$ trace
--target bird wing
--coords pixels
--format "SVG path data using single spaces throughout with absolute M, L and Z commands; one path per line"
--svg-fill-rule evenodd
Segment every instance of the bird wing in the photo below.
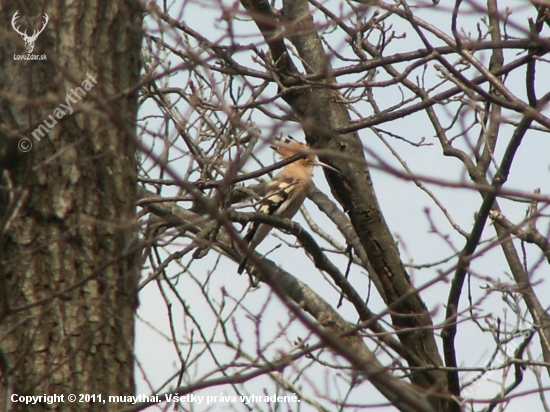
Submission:
M 258 210 L 259 213 L 264 213 L 272 216 L 285 217 L 291 218 L 298 210 L 303 200 L 296 202 L 296 196 L 298 189 L 299 181 L 289 176 L 276 176 L 269 184 L 268 192 L 262 201 Z M 248 230 L 243 240 L 253 249 L 264 239 L 272 228 L 271 226 L 257 222 L 251 222 Z M 247 262 L 246 256 L 239 266 L 238 271 L 239 274 L 243 272 Z

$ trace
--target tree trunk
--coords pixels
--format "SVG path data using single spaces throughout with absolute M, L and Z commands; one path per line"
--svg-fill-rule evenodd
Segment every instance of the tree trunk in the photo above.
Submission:
M 135 130 L 141 37 L 141 10 L 131 2 L 62 1 L 45 5 L 30 1 L 15 3 L 1 0 L 3 36 L 7 42 L 2 51 L 0 83 L 0 313 L 0 410 L 28 410 L 18 396 L 65 395 L 55 408 L 42 398 L 31 410 L 114 410 L 124 405 L 108 402 L 108 395 L 134 395 L 133 361 L 134 319 L 138 271 L 135 203 L 136 149 Z M 32 33 L 49 20 L 37 39 L 32 53 L 45 60 L 21 60 L 15 56 L 27 54 L 26 44 L 9 24 L 17 10 L 18 14 L 14 25 L 21 32 Z M 78 394 L 102 395 L 101 400 L 79 402 Z M 68 394 L 78 395 L 75 403 L 68 402 Z

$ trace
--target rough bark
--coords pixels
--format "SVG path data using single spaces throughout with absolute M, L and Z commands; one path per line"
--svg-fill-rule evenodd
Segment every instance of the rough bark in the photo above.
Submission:
M 136 166 L 134 133 L 137 110 L 136 86 L 139 81 L 139 57 L 141 41 L 141 11 L 131 1 L 106 2 L 94 1 L 49 2 L 45 5 L 35 2 L 1 2 L 3 35 L 9 41 L 2 51 L 0 83 L 0 135 L 0 301 L 0 409 L 7 405 L 15 410 L 27 410 L 23 404 L 10 402 L 11 395 L 65 395 L 65 401 L 52 408 L 59 411 L 110 410 L 123 405 L 99 402 L 67 403 L 67 394 L 128 395 L 134 394 L 133 359 L 134 319 L 137 279 L 135 193 Z M 47 60 L 27 61 L 14 59 L 13 54 L 25 54 L 24 44 L 9 22 L 17 9 L 20 16 L 18 23 L 30 33 L 41 24 L 44 13 L 50 18 L 45 30 L 38 36 L 33 53 L 47 56 Z M 90 76 L 96 81 L 89 90 L 72 104 L 73 113 L 56 118 L 60 104 Z M 50 115 L 56 122 L 38 142 L 31 133 Z M 52 406 L 42 402 L 33 406 L 33 411 L 51 410 Z M 17 145 L 34 145 L 30 151 L 22 152 Z

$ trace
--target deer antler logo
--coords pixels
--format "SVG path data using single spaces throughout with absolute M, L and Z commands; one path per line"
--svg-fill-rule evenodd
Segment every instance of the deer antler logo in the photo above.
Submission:
M 18 16 L 18 11 L 16 11 L 12 18 L 12 21 L 11 21 L 13 29 L 19 34 L 20 34 L 26 45 L 27 54 L 31 54 L 34 48 L 36 40 L 38 36 L 45 28 L 49 20 L 48 14 L 44 13 L 44 20 L 42 28 L 39 30 L 34 30 L 33 35 L 29 37 L 26 33 L 26 29 L 23 34 L 19 29 L 20 28 L 15 26 Z

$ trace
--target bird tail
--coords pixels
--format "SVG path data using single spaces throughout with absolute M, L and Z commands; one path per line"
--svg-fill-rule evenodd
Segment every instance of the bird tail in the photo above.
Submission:
M 246 244 L 250 246 L 252 244 L 252 240 L 258 229 L 259 225 L 255 222 L 251 222 L 250 226 L 248 231 L 243 239 Z M 246 256 L 245 256 L 239 265 L 238 270 L 237 269 L 238 274 L 242 274 L 245 268 L 248 261 L 248 257 Z
M 248 259 L 246 256 L 241 262 L 239 266 L 237 271 L 240 276 L 243 272 L 245 268 L 248 261 Z

